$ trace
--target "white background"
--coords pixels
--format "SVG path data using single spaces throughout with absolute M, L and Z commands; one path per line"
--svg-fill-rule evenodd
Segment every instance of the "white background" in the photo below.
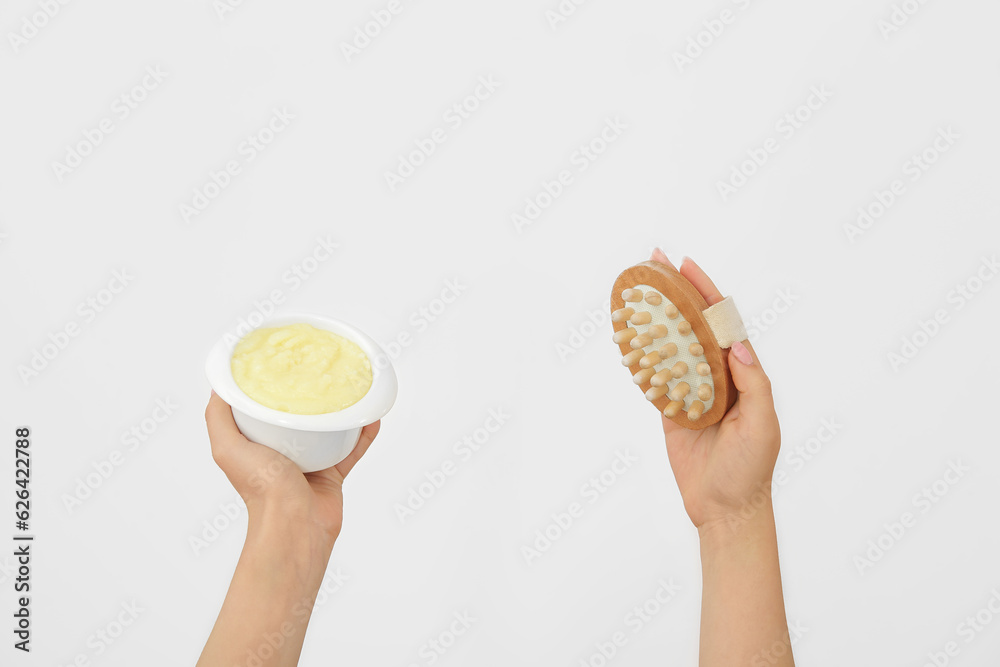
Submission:
M 373 448 L 348 480 L 346 522 L 329 570 L 349 577 L 313 616 L 301 665 L 428 665 L 421 647 L 465 611 L 478 620 L 435 665 L 579 665 L 617 630 L 629 636 L 611 665 L 696 665 L 700 584 L 698 545 L 669 470 L 658 420 L 622 369 L 604 308 L 616 275 L 660 245 L 674 261 L 691 254 L 737 303 L 774 384 L 783 434 L 776 505 L 788 621 L 807 629 L 794 646 L 799 665 L 920 665 L 952 640 L 960 650 L 949 665 L 993 665 L 1000 659 L 1000 617 L 970 636 L 959 627 L 1000 591 L 996 406 L 998 282 L 984 263 L 1000 250 L 997 3 L 985 1 L 926 2 L 897 30 L 886 32 L 891 1 L 587 2 L 555 27 L 546 15 L 558 2 L 404 2 L 390 24 L 349 60 L 341 50 L 385 3 L 247 2 L 221 17 L 209 0 L 69 2 L 44 22 L 37 1 L 11 0 L 0 10 L 0 133 L 0 275 L 4 361 L 0 369 L 2 534 L 13 533 L 13 428 L 27 424 L 33 429 L 33 650 L 29 657 L 11 649 L 12 557 L 1 557 L 2 664 L 168 665 L 193 664 L 214 622 L 243 542 L 245 511 L 197 554 L 191 543 L 238 498 L 211 458 L 202 415 L 209 392 L 202 364 L 209 346 L 278 289 L 285 307 L 353 321 L 385 344 L 404 338 L 395 360 L 401 392 Z M 639 459 L 530 565 L 521 552 L 621 451 Z M 178 209 L 234 158 L 242 170 L 204 211 L 186 221 Z M 439 126 L 447 139 L 394 191 L 384 177 Z M 403 523 L 396 507 L 449 458 L 458 471 Z M 461 461 L 452 446 L 484 424 L 492 407 L 511 416 L 473 458 Z M 656 593 L 661 578 L 681 589 L 637 634 L 625 621 L 631 609 Z M 771 137 L 780 145 L 736 193 L 724 198 L 717 187 Z M 573 183 L 528 226 L 512 221 L 565 168 Z M 574 156 L 611 118 L 627 127 L 584 172 Z M 251 163 L 239 146 L 267 125 L 276 108 L 295 117 Z M 179 406 L 134 452 L 120 438 L 152 415 L 158 398 Z M 444 120 L 447 110 L 476 92 L 480 76 L 500 84 L 458 128 Z M 117 449 L 124 461 L 71 511 L 64 500 Z M 896 178 L 906 189 L 868 229 L 847 228 Z M 151 66 L 167 75 L 123 120 L 114 112 Z M 339 246 L 300 286 L 283 276 L 310 257 L 320 236 Z M 56 168 L 107 117 L 115 128 L 67 175 Z M 109 647 L 93 639 L 133 600 L 144 611 Z M 26 380 L 18 371 L 73 322 L 80 331 Z M 79 310 L 123 269 L 133 278 L 90 320 Z M 914 181 L 913 160 L 949 128 L 959 137 Z M 952 461 L 970 468 L 931 505 L 913 499 L 944 476 Z M 680 67 L 675 59 L 702 30 L 703 53 Z M 891 547 L 871 567 L 857 564 L 878 538 Z M 726 8 L 734 20 L 714 39 L 704 26 Z M 916 523 L 896 540 L 885 533 L 906 511 Z M 438 299 L 449 281 L 459 281 L 461 295 L 441 311 Z M 796 111 L 806 119 L 790 137 L 775 124 Z M 26 20 L 45 24 L 29 40 L 14 44 Z M 831 93 L 825 103 L 803 108 L 815 86 Z M 940 309 L 945 317 L 929 337 L 920 330 Z M 900 364 L 905 339 L 921 347 Z M 831 439 L 822 420 L 839 424 Z

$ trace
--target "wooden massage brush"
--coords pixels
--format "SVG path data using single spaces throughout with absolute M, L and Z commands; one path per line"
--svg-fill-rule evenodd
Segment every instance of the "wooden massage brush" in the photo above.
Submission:
M 615 282 L 611 298 L 612 319 L 614 330 L 613 341 L 619 345 L 623 357 L 622 362 L 632 373 L 634 382 L 645 392 L 645 398 L 665 416 L 684 428 L 701 429 L 718 422 L 735 402 L 737 394 L 729 369 L 728 350 L 734 342 L 746 340 L 746 332 L 733 300 L 729 297 L 710 307 L 695 287 L 681 274 L 670 266 L 654 261 L 646 261 L 623 271 Z

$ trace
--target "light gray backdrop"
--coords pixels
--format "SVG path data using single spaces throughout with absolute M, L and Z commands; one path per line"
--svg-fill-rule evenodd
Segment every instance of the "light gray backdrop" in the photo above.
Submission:
M 210 456 L 204 425 L 204 355 L 218 337 L 273 307 L 319 312 L 356 323 L 390 348 L 402 388 L 375 444 L 348 481 L 346 521 L 302 657 L 302 665 L 602 665 L 598 645 L 621 630 L 629 639 L 607 665 L 696 664 L 700 584 L 698 545 L 668 468 L 659 421 L 621 368 L 605 306 L 616 275 L 660 245 L 674 261 L 691 254 L 738 304 L 775 388 L 784 437 L 775 496 L 788 615 L 799 665 L 921 665 L 950 648 L 947 664 L 978 667 L 1000 660 L 1000 561 L 997 411 L 998 94 L 1000 6 L 992 2 L 728 0 L 690 3 L 572 1 L 307 3 L 12 0 L 0 12 L 0 132 L 0 269 L 3 335 L 0 542 L 13 536 L 13 428 L 33 429 L 33 654 L 13 651 L 13 541 L 1 549 L 2 664 L 192 665 L 211 629 L 242 544 L 247 516 Z M 568 528 L 551 527 L 574 501 L 584 509 Z M 449 637 L 456 613 L 474 619 L 460 637 Z M 620 455 L 632 463 L 599 481 Z M 654 600 L 660 587 L 675 589 L 665 605 Z

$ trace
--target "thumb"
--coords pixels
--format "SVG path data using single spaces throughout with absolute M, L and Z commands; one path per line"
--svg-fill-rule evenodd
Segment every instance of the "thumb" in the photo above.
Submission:
M 729 364 L 734 383 L 740 394 L 740 419 L 746 418 L 751 425 L 762 424 L 764 420 L 773 418 L 774 406 L 770 381 L 760 364 L 756 354 L 748 343 L 736 342 L 731 348 L 729 354 Z
M 380 428 L 380 420 L 364 427 L 354 448 L 345 460 L 335 466 L 344 479 L 366 452 L 379 432 Z

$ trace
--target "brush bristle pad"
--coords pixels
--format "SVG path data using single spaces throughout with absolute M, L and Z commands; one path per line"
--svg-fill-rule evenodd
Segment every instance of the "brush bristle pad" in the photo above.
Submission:
M 683 411 L 692 422 L 710 410 L 715 399 L 714 385 L 710 366 L 704 354 L 704 347 L 695 334 L 690 323 L 684 320 L 679 310 L 665 295 L 648 285 L 641 284 L 625 290 L 621 296 L 629 305 L 614 312 L 612 319 L 617 322 L 626 322 L 628 327 L 614 334 L 614 343 L 629 342 L 633 351 L 623 356 L 622 364 L 630 368 L 638 362 L 640 370 L 633 375 L 636 384 L 651 383 L 651 389 L 645 393 L 647 400 L 654 401 L 665 395 L 670 401 L 664 410 L 665 416 L 673 418 Z

